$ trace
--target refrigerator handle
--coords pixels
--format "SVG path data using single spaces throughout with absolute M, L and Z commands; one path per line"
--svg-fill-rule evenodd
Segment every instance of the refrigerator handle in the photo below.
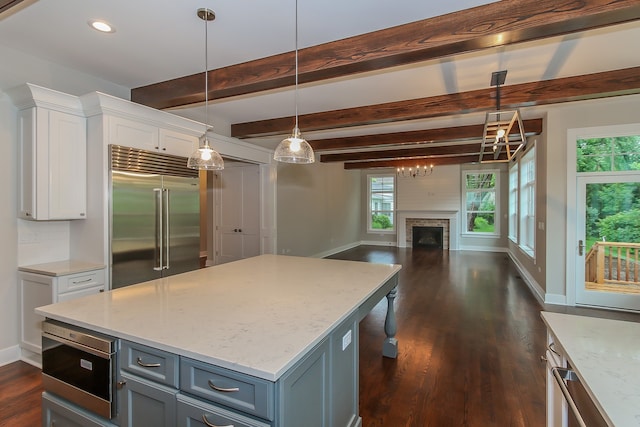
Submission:
M 155 211 L 156 217 L 156 232 L 155 251 L 154 270 L 159 271 L 163 269 L 163 253 L 162 249 L 163 239 L 163 221 L 162 198 L 162 188 L 154 188 L 155 196 L 156 207 Z
M 169 269 L 170 267 L 169 263 L 170 257 L 169 251 L 170 249 L 170 189 L 164 189 L 165 202 L 164 205 L 165 212 L 164 216 L 165 224 L 164 230 L 165 260 L 164 269 Z

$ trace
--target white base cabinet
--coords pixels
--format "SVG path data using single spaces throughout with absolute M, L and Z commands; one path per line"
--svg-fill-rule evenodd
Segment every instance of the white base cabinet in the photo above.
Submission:
M 21 267 L 18 273 L 20 304 L 20 344 L 21 348 L 36 354 L 41 354 L 41 324 L 44 318 L 33 311 L 37 307 L 47 305 L 101 292 L 105 290 L 104 267 L 96 266 L 91 270 L 56 275 L 33 273 L 47 265 L 56 266 L 61 263 L 51 263 L 34 266 Z

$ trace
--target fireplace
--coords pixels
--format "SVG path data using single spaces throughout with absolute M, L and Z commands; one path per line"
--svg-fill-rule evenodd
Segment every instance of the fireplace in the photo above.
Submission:
M 427 248 L 431 249 L 435 248 L 439 249 L 443 249 L 443 227 L 421 226 L 412 226 L 412 248 Z
M 458 211 L 428 211 L 406 210 L 397 210 L 397 246 L 403 248 L 409 248 L 413 247 L 413 227 L 442 227 L 442 250 L 459 250 L 458 227 Z

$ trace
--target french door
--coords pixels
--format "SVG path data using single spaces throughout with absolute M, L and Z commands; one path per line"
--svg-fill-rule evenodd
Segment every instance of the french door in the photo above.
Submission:
M 640 222 L 640 217 L 637 213 L 640 206 L 640 173 L 601 173 L 580 175 L 576 179 L 576 270 L 575 274 L 576 282 L 575 301 L 577 305 L 599 306 L 608 308 L 640 311 Z

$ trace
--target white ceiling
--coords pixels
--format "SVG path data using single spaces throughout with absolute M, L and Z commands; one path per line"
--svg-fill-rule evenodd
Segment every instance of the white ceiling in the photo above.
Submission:
M 25 5 L 0 16 L 0 44 L 12 49 L 43 58 L 129 88 L 133 88 L 204 71 L 204 23 L 196 15 L 197 8 L 206 7 L 216 11 L 216 20 L 209 24 L 209 68 L 215 68 L 295 50 L 295 0 L 185 0 L 160 2 L 153 0 L 26 0 Z M 640 22 L 636 22 L 560 37 L 499 48 L 301 86 L 299 90 L 299 110 L 301 114 L 479 89 L 490 87 L 491 72 L 508 69 L 506 85 L 640 66 Z M 429 1 L 421 0 L 298 0 L 299 48 L 305 47 L 427 18 L 491 2 L 478 0 Z M 294 91 L 290 88 L 222 100 L 210 100 L 209 113 L 216 121 L 235 123 L 294 115 Z M 373 126 L 367 128 L 317 132 L 305 135 L 308 139 L 425 128 L 451 124 L 481 123 L 483 115 L 469 115 L 462 117 Z M 101 34 L 91 29 L 86 22 L 100 17 L 115 26 L 114 34 Z M 205 121 L 203 107 L 180 108 L 174 112 L 199 121 Z M 275 144 L 281 137 L 254 140 L 269 146 Z

